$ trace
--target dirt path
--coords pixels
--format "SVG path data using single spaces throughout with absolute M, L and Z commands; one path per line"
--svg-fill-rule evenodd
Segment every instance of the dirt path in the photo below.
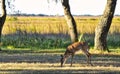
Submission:
M 24 74 L 28 73 L 35 74 L 41 74 L 45 73 L 45 74 L 47 73 L 52 74 L 50 73 L 54 74 L 71 73 L 76 73 L 74 74 L 81 73 L 101 73 L 99 74 L 103 73 L 107 73 L 109 74 L 109 73 L 113 74 L 117 73 L 118 74 L 120 73 L 120 54 L 114 54 L 116 55 L 110 54 L 103 54 L 105 55 L 93 54 L 92 57 L 92 62 L 94 66 L 90 66 L 86 65 L 86 58 L 83 54 L 79 54 L 75 55 L 74 60 L 74 62 L 73 67 L 70 67 L 70 59 L 68 59 L 68 60 L 64 66 L 64 67 L 61 68 L 60 65 L 60 53 L 29 53 L 31 52 L 25 53 L 4 53 L 0 52 L 0 73 L 13 73 L 17 74 L 20 73 Z

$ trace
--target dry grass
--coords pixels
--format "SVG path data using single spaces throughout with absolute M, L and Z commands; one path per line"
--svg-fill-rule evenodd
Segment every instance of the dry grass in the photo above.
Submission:
M 119 53 L 117 54 L 113 53 L 105 54 L 92 54 L 92 62 L 94 66 L 88 66 L 86 63 L 86 58 L 85 56 L 81 54 L 77 54 L 74 58 L 74 63 L 72 67 L 70 67 L 70 59 L 68 59 L 68 60 L 64 66 L 65 67 L 60 67 L 60 61 L 59 63 L 60 58 L 60 54 L 62 53 L 28 53 L 30 52 L 26 53 L 16 53 L 12 54 L 6 53 L 3 51 L 2 53 L 1 51 L 0 58 L 0 73 L 18 73 L 16 74 L 20 73 L 25 74 L 31 73 L 34 74 L 38 73 L 36 74 L 43 73 L 41 74 L 45 73 L 52 74 L 50 73 L 54 74 L 58 73 L 59 74 L 64 73 L 68 74 L 67 73 L 73 74 L 72 73 L 101 73 L 99 74 L 104 73 L 109 73 L 107 74 L 112 73 L 112 74 L 116 73 L 120 73 L 120 61 L 119 63 L 120 59 L 120 55 Z
M 7 20 L 3 28 L 3 34 L 7 34 L 14 33 L 18 32 L 19 30 L 28 32 L 29 33 L 40 33 L 42 34 L 45 33 L 43 34 L 48 33 L 52 33 L 59 34 L 57 33 L 67 34 L 68 32 L 68 28 L 65 20 L 64 17 L 7 17 Z M 76 22 L 77 24 L 77 28 L 79 33 L 83 33 L 94 34 L 94 32 L 95 28 L 99 21 L 99 18 L 101 17 L 75 17 Z M 115 17 L 113 20 L 113 22 L 110 29 L 110 33 L 120 33 L 120 17 Z

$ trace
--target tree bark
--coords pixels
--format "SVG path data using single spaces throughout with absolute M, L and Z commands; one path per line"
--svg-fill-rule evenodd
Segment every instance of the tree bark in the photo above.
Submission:
M 62 0 L 62 4 L 64 11 L 64 15 L 68 25 L 69 29 L 70 37 L 71 37 L 71 41 L 74 42 L 78 41 L 78 36 L 77 32 L 76 23 L 71 13 L 69 4 L 69 0 Z
M 95 44 L 94 48 L 98 50 L 106 51 L 110 51 L 109 50 L 107 46 L 107 42 L 106 38 L 107 40 L 107 35 L 112 22 L 113 17 L 116 5 L 117 0 L 107 0 L 107 2 L 103 15 L 100 20 L 100 21 L 95 30 L 95 38 L 94 42 L 95 40 Z
M 2 29 L 6 19 L 6 11 L 5 0 L 0 0 L 1 6 L 2 14 L 0 18 L 0 51 L 1 49 L 2 42 L 1 41 Z

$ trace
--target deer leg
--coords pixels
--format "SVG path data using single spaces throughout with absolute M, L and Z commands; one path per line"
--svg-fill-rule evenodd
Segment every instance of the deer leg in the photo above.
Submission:
M 65 55 L 63 60 L 61 60 L 61 67 L 65 64 L 67 60 L 70 56 L 72 54 L 67 54 L 69 55 Z
M 87 60 L 88 64 L 90 64 L 92 67 L 91 59 L 91 55 L 88 51 L 87 54 L 88 62 Z
M 73 59 L 74 55 L 71 55 L 71 65 L 72 67 Z
M 83 51 L 85 54 L 87 58 L 87 63 L 91 65 L 92 65 L 91 62 L 91 54 L 87 51 Z
M 90 57 L 87 53 L 87 63 L 90 64 Z

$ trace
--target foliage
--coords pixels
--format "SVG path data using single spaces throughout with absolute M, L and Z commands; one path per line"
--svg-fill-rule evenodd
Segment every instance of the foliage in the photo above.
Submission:
M 44 34 L 45 35 L 35 34 L 25 34 L 27 35 L 21 34 L 13 34 L 15 35 L 11 34 L 13 35 L 6 35 L 2 36 L 2 38 L 3 46 L 9 48 L 7 49 L 11 49 L 14 48 L 12 49 L 17 48 L 27 48 L 36 49 L 34 48 L 43 49 L 48 49 L 59 48 L 63 48 L 68 46 L 69 43 L 70 45 L 70 40 L 65 38 L 63 39 L 59 37 L 60 38 L 56 37 L 52 37 L 52 35 L 49 36 Z

